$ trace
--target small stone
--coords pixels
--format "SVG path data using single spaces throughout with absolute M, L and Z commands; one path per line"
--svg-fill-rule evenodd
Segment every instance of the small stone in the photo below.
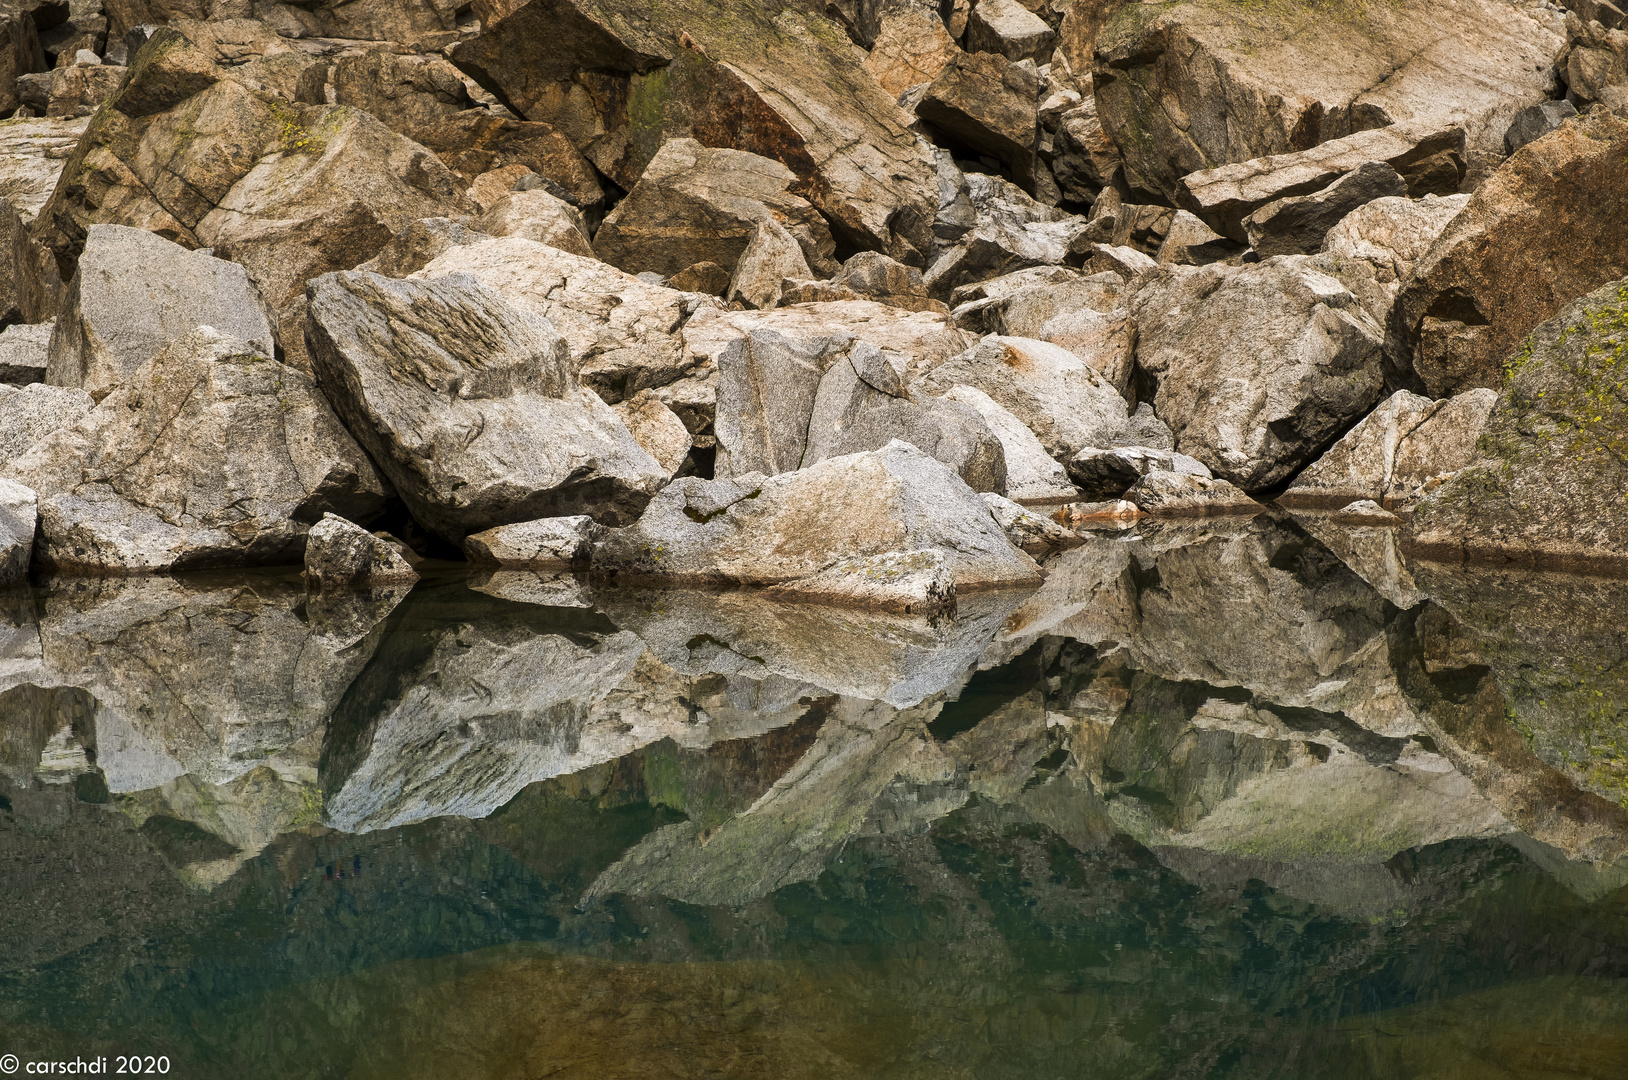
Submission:
M 1364 499 L 1352 502 L 1331 514 L 1331 519 L 1340 524 L 1351 525 L 1395 526 L 1403 523 L 1403 518 L 1385 509 L 1373 500 Z
M 326 512 L 321 521 L 312 527 L 307 537 L 304 565 L 308 583 L 320 589 L 351 586 L 411 583 L 418 579 L 418 575 L 403 557 L 396 546 L 345 519 Z
M 1205 516 L 1229 514 L 1256 514 L 1265 508 L 1228 481 L 1169 471 L 1156 471 L 1144 476 L 1126 492 L 1126 497 L 1145 513 L 1156 516 Z
M 465 537 L 464 552 L 473 564 L 543 569 L 581 566 L 588 562 L 594 542 L 606 531 L 585 514 L 565 517 L 547 518 L 497 527 Z
M 1001 496 L 986 492 L 983 497 L 993 517 L 1019 549 L 1032 556 L 1038 557 L 1079 543 L 1078 536 L 1054 520 L 1026 508 Z

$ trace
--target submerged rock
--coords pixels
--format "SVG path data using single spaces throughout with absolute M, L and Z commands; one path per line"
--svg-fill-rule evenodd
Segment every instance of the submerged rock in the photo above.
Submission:
M 549 322 L 516 307 L 469 277 L 401 281 L 361 272 L 343 272 L 313 281 L 307 330 L 314 365 L 339 414 L 393 482 L 419 522 L 450 543 L 492 526 L 568 512 L 587 512 L 611 524 L 635 518 L 666 474 L 636 442 L 611 408 L 576 380 L 563 342 Z
M 4 469 L 3 474 L 33 487 L 40 495 L 42 562 L 51 567 L 115 573 L 297 562 L 303 554 L 307 531 L 327 511 L 366 521 L 381 513 L 389 488 L 307 376 L 258 352 L 252 344 L 201 328 L 175 342 L 133 372 L 95 408 L 71 425 L 58 429 Z

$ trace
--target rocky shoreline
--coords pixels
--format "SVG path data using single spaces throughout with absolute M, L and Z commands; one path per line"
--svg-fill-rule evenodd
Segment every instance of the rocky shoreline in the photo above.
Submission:
M 628 586 L 762 588 L 780 599 L 920 614 L 979 590 L 1036 587 L 1083 536 L 1148 517 L 1258 514 L 1266 504 L 1377 530 L 1414 556 L 1622 574 L 1628 561 L 1628 33 L 1606 0 L 1400 0 L 1357 8 L 1203 0 L 828 0 L 827 4 L 606 0 L 477 1 L 13 0 L 0 10 L 0 395 L 0 583 L 39 573 L 116 575 L 302 563 L 312 588 L 410 581 L 425 558 L 580 572 Z

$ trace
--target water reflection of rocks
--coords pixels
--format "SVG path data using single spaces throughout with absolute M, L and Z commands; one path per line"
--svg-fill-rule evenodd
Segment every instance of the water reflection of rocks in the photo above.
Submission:
M 1406 871 L 1407 852 L 1455 839 L 1504 837 L 1575 891 L 1591 895 L 1628 879 L 1616 861 L 1628 845 L 1628 641 L 1622 583 L 1405 565 L 1383 530 L 1267 516 L 1109 536 L 1052 558 L 1041 589 L 964 597 L 954 616 L 908 617 L 770 602 L 746 592 L 706 593 L 592 589 L 578 580 L 509 572 L 423 581 L 415 590 L 305 597 L 296 580 L 277 576 L 64 580 L 0 603 L 0 783 L 14 809 L 59 792 L 121 814 L 155 844 L 189 888 L 215 888 L 281 835 L 384 830 L 441 817 L 486 818 L 540 780 L 593 776 L 637 756 L 651 801 L 680 816 L 637 837 L 583 889 L 580 899 L 651 896 L 704 905 L 741 905 L 822 873 L 845 846 L 862 838 L 911 838 L 973 802 L 1047 829 L 1083 851 L 1125 834 L 1191 882 L 1230 889 L 1252 879 L 1341 915 L 1390 918 L 1429 901 L 1433 880 Z

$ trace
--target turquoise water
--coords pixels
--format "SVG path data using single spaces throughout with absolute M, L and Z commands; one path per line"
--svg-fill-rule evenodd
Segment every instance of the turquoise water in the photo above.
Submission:
M 1385 533 L 1268 516 L 1106 535 L 1052 560 L 1038 593 L 964 596 L 953 616 L 909 618 L 769 603 L 751 595 L 610 591 L 573 578 L 441 568 L 411 590 L 306 597 L 297 575 L 269 573 L 112 581 L 52 580 L 0 600 L 0 1046 L 23 1061 L 143 1053 L 182 1077 L 1628 1077 L 1628 710 L 1624 582 L 1405 564 Z

